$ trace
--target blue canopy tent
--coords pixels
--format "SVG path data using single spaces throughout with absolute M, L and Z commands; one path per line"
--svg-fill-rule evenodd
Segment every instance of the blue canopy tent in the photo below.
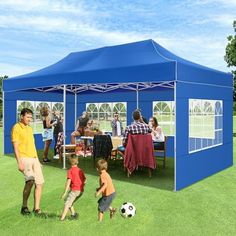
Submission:
M 233 162 L 232 139 L 232 94 L 233 82 L 231 74 L 217 71 L 188 61 L 176 56 L 152 40 L 144 41 L 72 53 L 58 62 L 41 70 L 28 74 L 8 79 L 3 81 L 4 111 L 4 153 L 9 152 L 10 138 L 10 128 L 16 120 L 9 117 L 10 106 L 15 106 L 18 95 L 24 97 L 26 92 L 37 100 L 41 100 L 47 96 L 59 98 L 64 102 L 64 123 L 65 131 L 71 124 L 67 120 L 73 114 L 75 121 L 78 113 L 81 109 L 79 105 L 81 101 L 85 103 L 91 97 L 99 100 L 99 94 L 108 95 L 110 100 L 115 96 L 120 96 L 129 100 L 135 91 L 136 104 L 131 103 L 130 108 L 141 107 L 143 112 L 151 117 L 151 100 L 159 94 L 164 94 L 175 102 L 175 132 L 173 152 L 175 160 L 175 190 L 179 190 L 212 174 L 231 166 Z M 206 125 L 194 126 L 194 121 L 200 121 L 205 120 Z M 204 130 L 211 128 L 210 133 L 198 132 L 199 127 Z M 204 113 L 204 106 L 209 108 Z M 133 91 L 123 96 L 128 91 Z M 196 109 L 191 108 L 195 105 Z

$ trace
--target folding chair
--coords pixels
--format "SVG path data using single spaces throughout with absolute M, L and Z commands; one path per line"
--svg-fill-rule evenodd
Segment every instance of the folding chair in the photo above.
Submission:
M 165 168 L 166 164 L 166 159 L 168 158 L 166 158 L 167 142 L 168 136 L 165 136 L 164 144 L 164 148 L 160 150 L 158 149 L 154 149 L 155 157 L 157 157 L 157 160 L 163 161 L 163 168 Z M 160 153 L 163 155 L 159 156 L 161 155 L 156 155 L 156 153 Z

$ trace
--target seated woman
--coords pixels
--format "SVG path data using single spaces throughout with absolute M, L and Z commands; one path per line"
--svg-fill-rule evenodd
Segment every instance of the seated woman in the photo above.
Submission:
M 157 121 L 156 117 L 151 117 L 149 120 L 149 125 L 152 130 L 152 133 L 151 133 L 154 146 L 154 149 L 157 150 L 162 150 L 164 149 L 164 145 L 165 137 L 161 127 L 158 125 L 158 121 Z
M 79 136 L 83 136 L 84 134 L 84 130 L 87 125 L 87 124 L 89 120 L 88 113 L 85 111 L 84 111 L 77 121 L 76 128 L 75 126 L 75 131 L 71 133 L 71 144 L 75 144 L 75 138 Z
M 93 120 L 89 120 L 87 123 L 87 125 L 84 129 L 84 132 L 85 136 L 93 136 L 93 129 L 94 131 L 93 124 Z

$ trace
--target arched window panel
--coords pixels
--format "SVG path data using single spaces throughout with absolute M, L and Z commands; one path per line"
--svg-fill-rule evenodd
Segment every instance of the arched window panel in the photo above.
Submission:
M 202 150 L 208 148 L 213 147 L 216 145 L 221 145 L 223 142 L 223 102 L 218 100 L 211 100 L 193 99 L 189 99 L 189 153 L 194 152 Z M 195 148 L 193 148 L 193 142 L 195 142 Z
M 88 103 L 90 104 L 86 104 L 86 110 L 89 115 L 89 118 L 95 122 L 93 123 L 96 123 L 97 125 L 98 121 L 98 103 Z
M 121 113 L 126 113 L 126 103 L 114 103 L 113 112 L 116 113 L 120 114 Z
M 28 108 L 32 110 L 34 113 L 34 106 L 33 102 L 29 101 L 17 101 L 17 106 L 19 111 L 20 111 L 24 108 Z
M 223 108 L 222 101 L 217 101 L 215 104 L 215 114 L 218 115 L 222 115 L 223 113 Z
M 58 102 L 56 103 L 53 102 L 52 105 L 52 111 L 58 113 L 60 113 L 61 116 L 63 116 L 64 108 L 63 103 Z
M 44 102 L 46 101 L 42 102 L 36 102 L 36 111 L 39 112 L 40 112 L 41 108 L 46 107 L 49 109 L 50 109 L 50 102 Z
M 86 111 L 89 113 L 98 113 L 98 104 L 96 103 L 89 103 L 91 104 L 87 104 L 86 107 Z
M 63 107 L 63 103 L 57 102 L 39 101 L 27 101 L 17 100 L 17 115 L 18 119 L 20 117 L 20 113 L 23 108 L 28 108 L 32 110 L 33 112 L 33 120 L 31 124 L 30 124 L 33 129 L 34 133 L 42 133 L 43 130 L 42 119 L 40 112 L 40 111 L 42 107 L 46 107 L 52 111 L 59 111 L 61 116 L 63 116 L 64 109 Z M 51 112 L 51 116 L 53 115 Z
M 110 112 L 111 114 L 112 107 L 111 109 L 112 104 L 110 103 L 101 103 L 103 104 L 99 104 L 99 112 L 102 113 L 106 113 Z
M 34 102 L 30 101 L 26 101 L 18 100 L 17 103 L 17 120 L 20 120 L 20 114 L 22 109 L 25 108 L 31 109 L 33 113 L 35 113 Z M 34 115 L 32 118 L 32 123 L 34 120 Z
M 117 102 L 109 103 L 111 102 L 107 102 L 105 103 L 86 103 L 86 110 L 89 114 L 91 120 L 92 118 L 99 126 L 100 130 L 104 131 L 105 132 L 111 132 L 111 122 L 115 113 L 118 113 L 123 126 L 124 127 L 126 127 L 127 123 L 127 104 L 124 102 Z
M 159 124 L 162 128 L 165 135 L 170 136 L 174 136 L 175 132 L 175 105 L 174 101 L 154 101 L 153 104 L 153 117 L 154 115 L 157 119 Z

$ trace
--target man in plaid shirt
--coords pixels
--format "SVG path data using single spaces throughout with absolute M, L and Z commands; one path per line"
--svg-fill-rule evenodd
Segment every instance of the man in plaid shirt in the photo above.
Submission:
M 141 115 L 140 110 L 135 110 L 133 113 L 133 117 L 134 121 L 131 125 L 127 126 L 124 133 L 123 144 L 124 148 L 127 144 L 128 140 L 128 135 L 131 134 L 144 134 L 151 133 L 152 131 L 148 125 L 142 120 L 142 116 Z

